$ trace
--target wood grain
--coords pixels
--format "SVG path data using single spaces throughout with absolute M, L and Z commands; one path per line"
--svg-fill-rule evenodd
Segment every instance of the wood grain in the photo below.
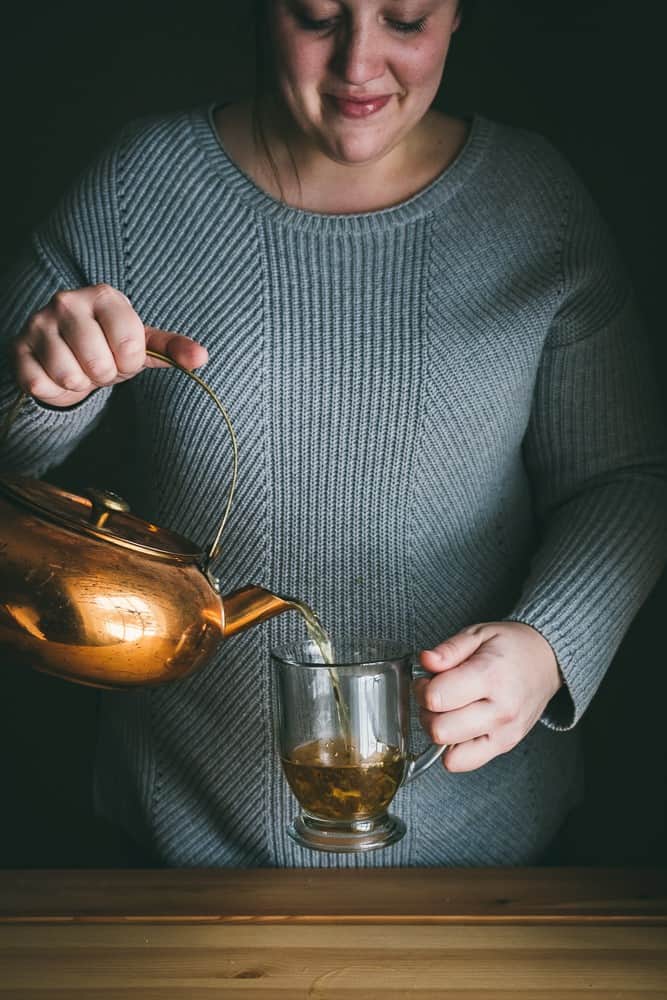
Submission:
M 214 997 L 355 998 L 393 1000 L 400 997 L 487 998 L 573 998 L 667 997 L 667 944 L 665 928 L 611 927 L 399 927 L 303 927 L 285 926 L 236 927 L 225 925 L 196 927 L 78 926 L 0 927 L 1 982 L 0 998 L 84 998 L 92 1000 L 126 997 L 205 1000 Z
M 314 870 L 50 871 L 0 872 L 0 1000 L 283 1000 L 585 1000 L 667 1000 L 667 938 L 666 871 L 548 869 Z

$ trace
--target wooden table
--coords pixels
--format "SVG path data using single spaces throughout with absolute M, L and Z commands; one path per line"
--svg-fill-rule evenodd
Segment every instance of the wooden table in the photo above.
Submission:
M 395 1000 L 415 997 L 452 1000 L 546 1000 L 667 998 L 667 870 L 541 868 L 507 869 L 298 870 L 138 870 L 0 871 L 0 998 L 16 1000 L 212 1000 L 219 998 L 313 1000 Z

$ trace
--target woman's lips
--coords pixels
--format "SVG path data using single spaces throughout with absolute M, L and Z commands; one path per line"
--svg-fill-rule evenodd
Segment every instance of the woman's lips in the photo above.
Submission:
M 391 99 L 391 95 L 384 95 L 375 97 L 359 98 L 344 98 L 330 95 L 330 99 L 333 103 L 336 109 L 343 115 L 350 118 L 364 118 L 376 113 L 382 109 Z

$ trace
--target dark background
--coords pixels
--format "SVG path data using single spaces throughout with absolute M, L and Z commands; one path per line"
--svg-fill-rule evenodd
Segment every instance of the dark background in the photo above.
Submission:
M 569 158 L 590 190 L 612 228 L 631 275 L 655 346 L 656 370 L 666 397 L 666 350 L 660 306 L 664 295 L 658 240 L 656 145 L 663 113 L 658 97 L 659 6 L 608 0 L 479 0 L 451 50 L 440 104 L 451 112 L 475 111 L 543 133 Z M 245 2 L 205 4 L 194 1 L 177 10 L 164 5 L 28 4 L 2 27 L 3 169 L 0 268 L 10 267 L 21 241 L 56 201 L 71 179 L 128 118 L 246 94 L 252 82 L 252 47 Z M 586 803 L 571 816 L 553 859 L 554 864 L 664 865 L 667 836 L 667 754 L 662 736 L 667 664 L 660 632 L 667 607 L 665 577 L 635 621 L 583 722 L 587 761 Z M 95 691 L 4 665 L 0 736 L 3 820 L 0 826 L 0 867 L 66 867 L 147 864 L 151 862 L 93 818 L 90 792 L 95 733 Z M 83 471 L 89 480 L 99 461 L 100 448 L 86 452 L 54 476 L 74 487 Z

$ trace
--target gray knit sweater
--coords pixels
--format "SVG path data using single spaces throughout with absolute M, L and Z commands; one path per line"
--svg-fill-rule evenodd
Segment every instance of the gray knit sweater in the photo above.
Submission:
M 623 634 L 660 573 L 667 551 L 665 466 L 648 358 L 626 278 L 591 200 L 562 158 L 539 136 L 476 117 L 459 158 L 427 188 L 395 208 L 360 215 L 328 216 L 292 209 L 266 195 L 230 161 L 215 135 L 209 108 L 132 124 L 85 174 L 35 236 L 0 301 L 2 335 L 10 336 L 59 289 L 106 282 L 126 292 L 144 323 L 185 333 L 207 345 L 211 360 L 202 373 L 230 410 L 241 448 L 238 494 L 216 570 L 226 591 L 252 581 L 309 602 L 333 633 L 403 639 L 416 649 L 432 646 L 465 625 L 507 617 L 530 623 L 552 643 L 566 682 L 541 720 L 515 749 L 473 772 L 451 775 L 439 764 L 399 792 L 391 808 L 407 822 L 406 838 L 388 849 L 359 856 L 315 854 L 294 845 L 284 832 L 297 807 L 282 776 L 274 744 L 275 690 L 267 653 L 273 643 L 305 636 L 300 618 L 286 614 L 223 643 L 216 661 L 184 681 L 149 690 L 101 693 L 95 785 L 96 809 L 174 866 L 339 866 L 531 864 L 537 861 L 582 789 L 577 723 L 595 693 Z M 134 511 L 201 544 L 211 541 L 230 476 L 230 447 L 218 414 L 202 392 L 176 372 L 151 369 L 124 387 L 136 400 L 137 463 L 128 486 Z M 113 419 L 109 390 L 100 390 L 72 410 L 56 411 L 28 403 L 2 455 L 3 469 L 43 475 L 102 420 Z M 16 391 L 7 371 L 1 384 L 3 409 Z M 426 743 L 414 713 L 413 741 Z

